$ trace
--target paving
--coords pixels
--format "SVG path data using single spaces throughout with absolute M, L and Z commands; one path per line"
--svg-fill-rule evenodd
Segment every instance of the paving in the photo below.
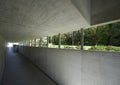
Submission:
M 12 51 L 14 50 L 12 48 L 8 48 L 7 50 L 6 57 L 6 61 L 5 70 L 3 78 L 2 85 L 57 85 L 43 73 L 35 66 L 32 63 L 22 56 Z

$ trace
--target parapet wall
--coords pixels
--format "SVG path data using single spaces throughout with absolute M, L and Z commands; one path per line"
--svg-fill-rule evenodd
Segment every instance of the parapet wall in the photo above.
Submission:
M 120 85 L 120 52 L 108 52 L 90 51 L 84 51 L 74 50 L 56 49 L 46 48 L 28 47 L 19 47 L 19 51 L 21 54 L 25 56 L 35 64 L 46 73 L 60 85 Z

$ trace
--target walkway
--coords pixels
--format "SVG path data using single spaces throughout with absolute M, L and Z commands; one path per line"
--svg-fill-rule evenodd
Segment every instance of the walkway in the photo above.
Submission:
M 37 68 L 23 57 L 19 55 L 18 54 L 13 52 L 12 48 L 8 48 L 7 51 L 6 62 L 6 66 L 3 79 L 2 85 L 56 85 L 47 77 Z

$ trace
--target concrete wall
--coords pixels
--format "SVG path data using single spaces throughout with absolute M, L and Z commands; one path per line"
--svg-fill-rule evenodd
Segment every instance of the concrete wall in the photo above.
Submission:
M 1 81 L 4 69 L 4 63 L 5 59 L 4 61 L 5 57 L 5 41 L 0 35 L 0 84 L 1 82 Z
M 60 84 L 58 85 L 120 85 L 120 53 L 114 52 L 105 52 L 85 51 L 67 50 L 56 49 L 44 48 L 26 47 L 19 47 L 19 52 L 25 56 L 38 66 L 44 71 L 52 78 Z

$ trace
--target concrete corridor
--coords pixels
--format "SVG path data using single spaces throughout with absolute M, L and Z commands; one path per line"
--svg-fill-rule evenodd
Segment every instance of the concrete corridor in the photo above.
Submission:
M 2 85 L 57 85 L 45 75 L 36 67 L 30 62 L 25 58 L 18 54 L 14 52 L 13 52 L 12 48 L 8 48 L 7 51 L 6 59 L 6 63 L 4 75 L 2 83 Z

